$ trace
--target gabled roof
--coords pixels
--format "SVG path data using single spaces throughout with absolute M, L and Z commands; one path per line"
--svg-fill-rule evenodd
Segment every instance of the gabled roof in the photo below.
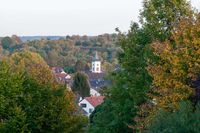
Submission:
M 90 71 L 88 72 L 87 73 L 89 80 L 93 80 L 97 79 L 95 80 L 99 79 L 103 79 L 105 75 L 105 73 L 101 72 L 103 73 L 93 73 Z
M 68 74 L 58 73 L 56 74 L 55 75 L 55 76 L 61 78 L 65 78 L 67 75 Z
M 101 104 L 101 102 L 102 104 L 104 100 L 104 96 L 92 96 L 90 97 L 86 97 L 85 100 L 86 100 L 94 107 L 95 107 Z
M 56 76 L 56 78 L 60 80 L 64 80 L 71 79 L 71 76 L 67 74 L 63 73 L 58 73 L 54 75 Z
M 90 71 L 86 72 L 86 73 L 88 76 L 90 84 L 91 85 L 89 86 L 97 91 L 99 91 L 100 87 L 107 86 L 111 84 L 112 82 L 109 80 L 104 79 L 105 75 L 105 73 L 104 72 L 100 73 L 93 73 Z
M 98 91 L 102 88 L 100 87 L 108 86 L 112 84 L 112 82 L 108 80 L 102 80 L 100 81 L 96 80 L 92 80 L 88 82 L 90 82 L 90 87 L 96 90 L 97 91 Z

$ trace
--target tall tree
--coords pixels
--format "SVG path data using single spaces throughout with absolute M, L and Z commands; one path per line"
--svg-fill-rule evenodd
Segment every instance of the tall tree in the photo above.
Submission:
M 172 28 L 179 21 L 181 17 L 186 16 L 190 16 L 191 12 L 192 12 L 190 6 L 187 1 L 174 0 L 170 1 L 166 0 L 144 0 L 143 4 L 144 8 L 141 12 L 141 29 L 137 24 L 133 23 L 130 30 L 129 30 L 128 34 L 123 35 L 119 42 L 122 49 L 119 55 L 119 62 L 121 66 L 121 71 L 116 73 L 113 77 L 113 85 L 110 89 L 107 94 L 107 99 L 100 107 L 102 108 L 100 112 L 96 112 L 93 116 L 93 123 L 91 126 L 92 132 L 97 132 L 99 128 L 103 132 L 117 133 L 124 132 L 133 132 L 129 129 L 129 125 L 135 125 L 137 121 L 132 120 L 137 116 L 139 112 L 140 106 L 150 100 L 147 96 L 147 92 L 150 90 L 151 82 L 151 78 L 146 69 L 148 62 L 151 58 L 155 58 L 150 50 L 149 46 L 154 40 L 158 40 L 163 41 L 166 39 L 170 39 Z M 105 110 L 110 110 L 110 116 L 114 116 L 112 120 L 109 120 L 109 118 L 103 110 L 106 108 Z M 111 101 L 108 107 L 104 104 L 108 104 L 107 100 Z M 114 130 L 109 131 L 106 129 L 112 129 L 110 128 L 114 128 Z M 134 127 L 134 130 L 138 128 L 139 127 Z M 141 125 L 143 129 L 144 125 Z M 101 122 L 102 118 L 104 121 Z
M 153 40 L 157 40 L 164 41 L 165 39 L 169 39 L 174 26 L 179 23 L 179 22 L 182 17 L 186 17 L 192 15 L 193 13 L 193 11 L 190 4 L 187 0 L 144 0 L 143 3 L 143 9 L 140 14 L 141 14 L 140 19 L 141 25 L 148 30 L 149 34 L 152 38 Z
M 87 66 L 86 62 L 82 61 L 83 60 L 78 60 L 75 65 L 74 68 L 76 72 L 78 72 L 85 71 Z
M 160 60 L 157 64 L 149 65 L 149 71 L 153 78 L 154 78 L 153 83 L 154 88 L 153 89 L 153 99 L 155 99 L 156 105 L 158 107 L 168 109 L 176 109 L 178 104 L 182 100 L 186 100 L 193 94 L 193 90 L 191 82 L 197 79 L 200 72 L 200 46 L 199 48 L 200 42 L 200 17 L 199 15 L 195 18 L 185 18 L 181 21 L 179 25 L 174 28 L 174 32 L 172 33 L 172 37 L 175 42 L 171 43 L 170 41 L 166 41 L 162 43 L 158 42 L 154 42 L 152 45 L 154 52 L 154 54 L 158 56 Z
M 119 62 L 121 66 L 121 70 L 114 73 L 111 77 L 113 81 L 113 85 L 108 92 L 106 101 L 100 106 L 102 108 L 101 111 L 96 113 L 93 118 L 93 123 L 91 126 L 91 132 L 98 132 L 99 127 L 102 132 L 109 133 L 108 129 L 114 129 L 110 131 L 110 133 L 133 132 L 129 127 L 129 126 L 134 124 L 133 118 L 137 115 L 138 108 L 136 107 L 145 102 L 147 97 L 145 95 L 149 88 L 151 81 L 151 79 L 147 72 L 146 68 L 145 55 L 144 50 L 145 52 L 145 45 L 149 43 L 150 39 L 146 33 L 143 29 L 139 28 L 138 24 L 132 23 L 131 29 L 127 35 L 121 35 L 120 42 L 122 50 L 119 56 Z M 110 110 L 110 116 L 112 117 L 111 121 L 107 115 L 106 110 Z M 101 122 L 102 119 L 106 119 L 105 120 Z
M 76 93 L 82 97 L 83 98 L 89 96 L 90 96 L 90 87 L 87 75 L 82 72 L 77 72 L 74 77 L 74 79 L 72 87 L 72 91 Z

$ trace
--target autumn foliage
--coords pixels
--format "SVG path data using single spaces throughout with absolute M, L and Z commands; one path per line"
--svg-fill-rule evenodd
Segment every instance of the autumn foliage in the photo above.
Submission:
M 153 64 L 148 67 L 149 72 L 153 78 L 153 92 L 152 97 L 155 101 L 157 107 L 168 108 L 176 108 L 178 104 L 181 100 L 185 100 L 189 98 L 193 93 L 193 89 L 191 86 L 191 81 L 196 80 L 200 71 L 200 19 L 198 15 L 196 18 L 185 18 L 181 20 L 179 25 L 175 27 L 172 36 L 173 42 L 168 40 L 164 42 L 160 43 L 161 42 L 155 42 L 151 45 L 154 51 L 154 54 L 159 57 L 159 61 L 157 64 Z
M 4 133 L 31 132 L 49 133 L 53 132 L 64 133 L 64 132 L 71 133 L 80 133 L 85 131 L 83 129 L 88 119 L 77 113 L 77 108 L 74 97 L 73 93 L 68 90 L 66 86 L 56 83 L 50 70 L 48 66 L 44 61 L 37 53 L 27 52 L 22 52 L 16 53 L 12 55 L 4 60 L 0 62 L 0 127 L 0 132 Z

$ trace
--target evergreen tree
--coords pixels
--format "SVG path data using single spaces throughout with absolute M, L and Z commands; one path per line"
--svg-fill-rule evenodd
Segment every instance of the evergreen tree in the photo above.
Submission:
M 87 75 L 82 72 L 78 72 L 74 75 L 74 79 L 72 87 L 72 91 L 76 93 L 83 98 L 89 96 L 90 96 L 90 87 Z
M 113 81 L 113 85 L 107 95 L 107 99 L 101 106 L 101 112 L 97 112 L 96 115 L 94 113 L 93 123 L 95 123 L 91 125 L 92 130 L 90 131 L 96 133 L 100 128 L 102 132 L 109 133 L 119 133 L 123 132 L 130 133 L 134 131 L 128 127 L 134 124 L 133 118 L 136 116 L 138 110 L 137 106 L 141 104 L 146 101 L 146 95 L 145 95 L 149 88 L 151 81 L 151 79 L 147 72 L 146 68 L 145 55 L 145 45 L 149 43 L 150 40 L 145 31 L 139 27 L 135 22 L 131 27 L 131 29 L 127 36 L 121 35 L 120 43 L 123 52 L 119 56 L 119 62 L 121 65 L 121 70 L 116 73 L 117 74 L 113 73 L 112 79 Z M 109 109 L 111 115 L 107 116 L 107 112 Z M 110 121 L 110 119 L 113 115 L 113 117 Z M 111 128 L 113 130 L 107 130 Z M 104 121 L 101 122 L 102 118 Z

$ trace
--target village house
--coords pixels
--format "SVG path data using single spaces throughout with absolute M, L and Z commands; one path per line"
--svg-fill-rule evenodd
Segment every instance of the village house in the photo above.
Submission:
M 94 111 L 96 106 L 101 105 L 99 104 L 103 103 L 104 96 L 101 96 L 101 94 L 99 92 L 102 87 L 106 86 L 111 84 L 111 82 L 107 80 L 104 79 L 105 74 L 106 73 L 102 71 L 101 66 L 101 61 L 99 57 L 98 56 L 97 52 L 96 52 L 91 64 L 92 64 L 91 71 L 86 72 L 86 75 L 87 73 L 89 80 L 88 78 L 90 85 L 90 97 L 85 97 L 87 98 L 82 99 L 79 101 L 79 105 L 82 109 L 83 110 L 85 115 L 90 116 L 90 114 Z
M 85 114 L 89 117 L 92 112 L 94 111 L 95 107 L 96 107 L 102 103 L 103 103 L 104 99 L 104 96 L 90 96 L 92 97 L 87 97 L 83 99 L 83 100 L 79 102 L 79 106 L 85 111 Z
M 105 73 L 101 68 L 101 61 L 99 57 L 97 52 L 95 52 L 95 55 L 93 59 L 92 60 L 91 64 L 92 66 L 90 71 L 88 71 L 84 72 L 88 75 L 89 85 L 90 83 L 90 95 L 93 96 L 100 96 L 100 89 L 105 86 L 107 86 L 111 84 L 111 81 L 107 80 L 104 79 L 105 75 Z M 62 67 L 52 67 L 51 69 L 54 74 L 57 81 L 61 83 L 65 84 L 69 87 L 71 87 L 73 82 L 72 76 L 66 73 Z
M 71 75 L 67 74 L 62 67 L 52 67 L 51 69 L 55 76 L 56 80 L 60 83 L 67 84 L 65 85 L 70 85 L 72 83 L 72 79 Z
M 90 84 L 90 97 L 87 97 L 83 99 L 82 100 L 81 96 L 77 102 L 84 114 L 88 116 L 94 111 L 95 107 L 99 105 L 103 102 L 104 96 L 101 96 L 101 94 L 99 92 L 102 87 L 106 86 L 111 84 L 111 82 L 107 80 L 104 79 L 105 73 L 101 68 L 101 61 L 99 57 L 98 56 L 97 52 L 96 52 L 94 57 L 91 62 L 92 66 L 90 71 L 84 72 L 88 75 L 88 79 Z M 65 84 L 70 88 L 72 85 L 73 80 L 71 75 L 67 74 L 62 67 L 52 67 L 51 69 L 57 81 L 61 83 Z

